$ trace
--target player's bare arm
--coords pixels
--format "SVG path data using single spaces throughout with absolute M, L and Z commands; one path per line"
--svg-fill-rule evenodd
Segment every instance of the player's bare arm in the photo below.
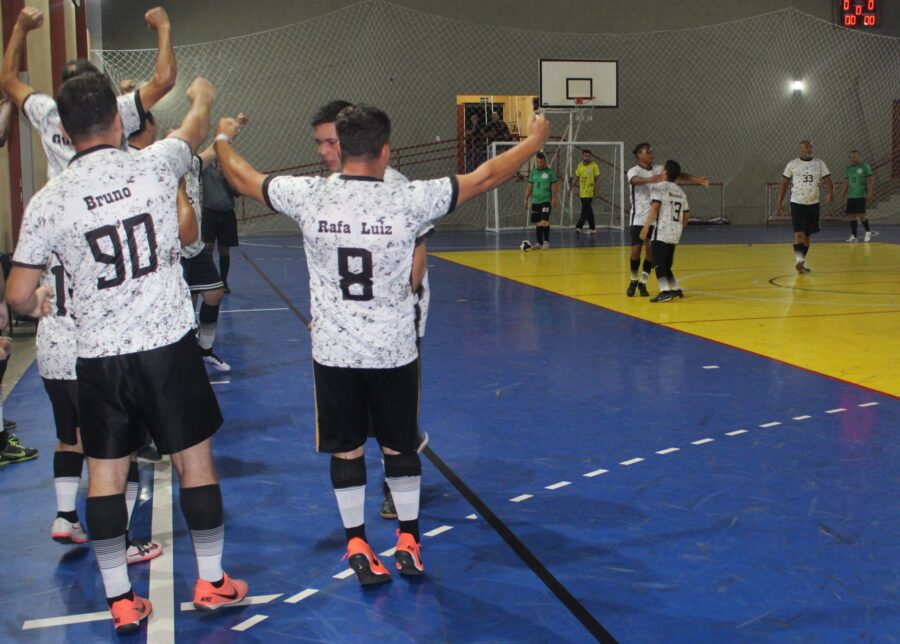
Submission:
M 867 200 L 871 203 L 874 197 L 874 176 L 870 174 L 867 178 Z M 2 111 L 0 111 L 0 131 L 2 131 Z M 845 187 L 845 195 L 846 193 L 846 185 Z
M 221 118 L 218 124 L 214 145 L 216 154 L 219 160 L 220 168 L 229 184 L 239 193 L 250 197 L 259 202 L 264 204 L 263 185 L 267 175 L 259 172 L 234 149 L 231 144 L 241 127 L 235 118 Z
M 8 140 L 11 129 L 13 109 L 13 104 L 0 89 L 0 147 L 4 146 Z
M 529 182 L 526 187 L 525 202 L 525 206 L 526 212 L 529 208 L 529 206 L 533 188 L 532 184 Z
M 188 142 L 194 152 L 205 139 L 209 131 L 210 125 L 210 109 L 215 99 L 216 90 L 206 79 L 197 77 L 186 92 L 186 96 L 191 102 L 191 107 L 183 119 L 181 125 L 175 130 L 171 132 L 167 138 L 174 137 L 180 138 Z
M 146 12 L 145 19 L 149 28 L 157 32 L 158 46 L 157 62 L 151 79 L 139 89 L 141 103 L 145 110 L 149 110 L 175 86 L 177 69 L 171 34 L 171 27 L 167 13 L 162 7 L 155 7 Z
M 782 216 L 784 215 L 784 211 L 783 202 L 786 192 L 790 184 L 790 180 L 786 177 L 782 177 L 778 193 L 776 199 L 776 205 L 777 213 Z
M 411 286 L 414 293 L 418 291 L 424 279 L 427 269 L 427 253 L 425 240 L 416 244 L 413 256 L 413 263 L 411 275 Z
M 18 266 L 13 266 L 7 286 L 7 301 L 14 312 L 20 315 L 25 315 L 38 318 L 51 313 L 52 309 L 50 300 L 53 294 L 50 288 L 40 286 L 40 280 L 44 269 Z
M 690 210 L 687 210 L 683 212 L 682 230 L 687 226 L 690 219 Z
M 842 201 L 845 201 L 847 197 L 849 188 L 849 181 L 845 181 L 844 184 L 842 192 Z
M 661 172 L 660 174 L 655 175 L 651 177 L 645 177 L 635 176 L 630 179 L 631 185 L 637 186 L 649 184 L 662 182 L 666 180 L 665 173 Z
M 652 202 L 647 220 L 640 233 L 640 238 L 642 241 L 646 241 L 649 235 L 649 230 L 655 223 L 658 217 L 660 206 L 660 202 Z
M 206 167 L 213 162 L 216 158 L 215 148 L 213 142 L 202 152 L 200 152 L 198 156 L 200 157 L 203 167 Z M 240 112 L 235 118 L 238 124 L 238 128 L 235 134 L 235 139 L 243 129 L 249 123 L 249 119 L 244 112 Z
M 196 214 L 187 191 L 183 177 L 179 182 L 177 197 L 177 210 L 179 229 L 179 238 L 182 246 L 187 246 L 197 241 L 199 237 L 199 227 Z
M 457 204 L 461 204 L 468 200 L 493 188 L 500 185 L 512 177 L 532 156 L 538 152 L 549 137 L 549 124 L 543 114 L 534 114 L 529 123 L 529 133 L 526 139 L 517 144 L 507 152 L 486 162 L 470 173 L 457 175 L 459 189 Z
M 680 185 L 700 185 L 705 188 L 709 188 L 710 182 L 707 177 L 690 175 L 690 174 L 684 173 L 680 174 L 676 183 Z
M 21 11 L 13 28 L 0 68 L 0 83 L 10 99 L 21 109 L 27 97 L 35 91 L 32 87 L 21 81 L 18 77 L 18 73 L 22 69 L 26 48 L 26 37 L 28 32 L 40 28 L 44 19 L 42 12 L 34 7 L 25 7 Z
M 558 196 L 558 182 L 553 182 L 551 185 L 551 208 L 556 208 L 557 204 Z
M 826 199 L 826 203 L 831 204 L 834 200 L 834 184 L 829 174 L 822 180 L 825 186 L 827 192 Z

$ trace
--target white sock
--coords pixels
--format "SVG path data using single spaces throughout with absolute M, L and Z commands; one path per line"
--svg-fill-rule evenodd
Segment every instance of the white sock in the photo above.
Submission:
M 661 293 L 670 290 L 669 279 L 666 277 L 659 277 L 657 278 Z
M 210 350 L 213 346 L 217 329 L 217 323 L 199 323 L 198 343 L 202 350 Z
M 397 512 L 399 521 L 411 521 L 418 519 L 420 500 L 421 476 L 407 476 L 409 477 L 386 478 Z
M 126 539 L 125 534 L 111 539 L 93 541 L 93 546 L 103 581 L 106 597 L 110 598 L 125 594 L 132 590 L 127 570 L 126 549 Z
M 366 485 L 352 487 L 335 489 L 334 491 L 344 527 L 348 529 L 363 525 L 365 521 L 364 509 L 365 501 L 365 493 Z
M 126 483 L 125 495 L 125 499 L 127 511 L 128 524 L 130 527 L 130 524 L 133 512 L 139 492 L 139 483 L 130 481 Z
M 195 556 L 197 563 L 198 577 L 206 581 L 217 582 L 223 578 L 224 572 L 221 563 L 224 546 L 224 524 L 208 530 L 191 530 Z
M 78 490 L 80 486 L 81 477 L 59 477 L 54 479 L 54 483 L 56 495 L 57 509 L 58 512 L 73 512 L 76 508 L 76 501 Z

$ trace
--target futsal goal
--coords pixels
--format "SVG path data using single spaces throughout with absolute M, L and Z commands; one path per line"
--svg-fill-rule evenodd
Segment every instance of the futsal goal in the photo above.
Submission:
M 625 190 L 624 143 L 604 141 L 547 141 L 543 148 L 548 167 L 554 171 L 558 179 L 558 195 L 556 208 L 551 212 L 551 225 L 569 227 L 574 226 L 579 217 L 581 205 L 575 171 L 582 158 L 583 150 L 589 150 L 600 171 L 595 187 L 595 197 L 593 207 L 597 227 L 622 230 L 625 222 Z M 528 228 L 533 225 L 530 221 L 530 210 L 525 207 L 525 196 L 529 174 L 535 163 L 535 158 L 531 158 L 512 179 L 492 191 L 488 203 L 488 213 L 487 230 L 495 232 Z M 490 157 L 495 157 L 516 144 L 512 142 L 494 142 L 490 149 Z M 574 182 L 574 188 L 568 189 Z

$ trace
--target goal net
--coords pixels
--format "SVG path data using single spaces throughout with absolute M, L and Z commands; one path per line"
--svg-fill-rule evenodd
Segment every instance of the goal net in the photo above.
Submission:
M 579 218 L 581 204 L 576 180 L 574 189 L 570 190 L 578 164 L 582 161 L 582 152 L 589 149 L 600 170 L 595 187 L 593 209 L 597 227 L 623 230 L 627 197 L 623 199 L 625 193 L 624 158 L 624 143 L 599 141 L 548 141 L 542 148 L 547 160 L 547 166 L 553 170 L 558 178 L 558 192 L 557 205 L 551 213 L 551 225 L 573 227 Z M 488 213 L 486 229 L 493 232 L 531 227 L 530 210 L 526 208 L 525 199 L 527 180 L 535 162 L 533 157 L 511 180 L 491 192 L 488 201 Z M 514 142 L 494 142 L 491 148 L 491 158 L 495 157 L 513 146 Z

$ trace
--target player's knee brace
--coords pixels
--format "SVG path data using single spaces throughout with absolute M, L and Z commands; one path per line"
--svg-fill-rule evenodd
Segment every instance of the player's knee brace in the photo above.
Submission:
M 422 470 L 419 454 L 414 452 L 410 454 L 400 454 L 396 455 L 384 454 L 384 470 L 386 478 L 397 478 L 404 477 L 421 476 Z
M 221 492 L 219 484 L 207 485 L 189 488 L 181 488 L 180 493 L 181 509 L 190 530 L 195 531 L 212 529 L 222 525 L 224 521 Z
M 333 456 L 331 460 L 331 478 L 334 489 L 338 489 L 365 486 L 367 481 L 367 474 L 365 464 L 365 460 L 363 456 L 353 459 L 341 459 Z

